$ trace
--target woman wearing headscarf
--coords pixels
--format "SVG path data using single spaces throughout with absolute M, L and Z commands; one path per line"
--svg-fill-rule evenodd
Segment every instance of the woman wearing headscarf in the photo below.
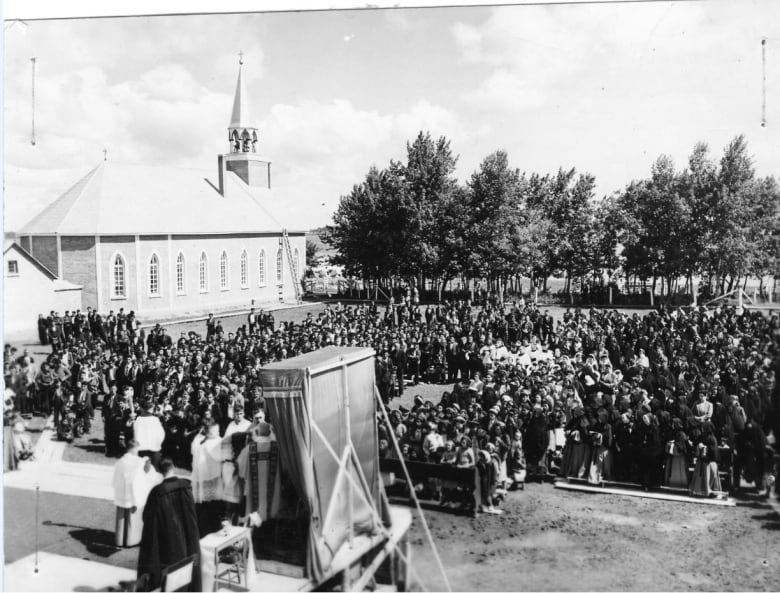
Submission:
M 561 477 L 571 477 L 580 478 L 584 477 L 590 457 L 590 445 L 588 441 L 588 432 L 589 422 L 582 407 L 574 408 L 572 419 L 565 426 L 566 444 L 564 448 L 561 469 Z
M 660 484 L 660 467 L 663 448 L 656 417 L 648 411 L 641 415 L 640 420 L 635 427 L 635 442 L 638 446 L 638 458 L 640 482 L 646 492 Z
M 480 450 L 478 455 L 477 466 L 479 474 L 479 482 L 481 503 L 478 511 L 493 514 L 501 514 L 504 512 L 495 507 L 493 503 L 496 492 L 497 479 L 496 466 L 492 459 L 491 453 L 487 450 Z
M 589 466 L 587 479 L 588 483 L 598 485 L 604 480 L 612 479 L 612 458 L 611 454 L 612 440 L 612 428 L 608 421 L 608 413 L 605 407 L 600 407 L 597 411 L 597 418 L 595 424 L 589 428 L 589 434 L 592 446 L 591 453 L 591 458 Z
M 696 462 L 692 479 L 689 488 L 690 496 L 709 497 L 717 496 L 722 490 L 718 470 L 719 453 L 717 440 L 714 435 L 714 428 L 711 422 L 706 421 L 701 424 L 701 433 L 696 448 Z
M 547 476 L 546 458 L 549 441 L 548 420 L 543 413 L 541 404 L 535 404 L 533 410 L 533 414 L 526 426 L 524 437 L 524 447 L 528 464 L 528 471 L 529 475 L 537 475 L 543 478 Z
M 689 485 L 688 470 L 688 461 L 691 451 L 690 443 L 686 434 L 682 429 L 682 424 L 679 419 L 675 419 L 672 426 L 677 428 L 674 439 L 667 444 L 667 455 L 664 479 L 664 484 L 669 487 L 676 488 L 683 488 L 687 489 Z

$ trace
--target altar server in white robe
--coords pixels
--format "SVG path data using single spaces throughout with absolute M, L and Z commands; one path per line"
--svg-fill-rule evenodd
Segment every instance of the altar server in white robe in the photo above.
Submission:
M 213 422 L 205 429 L 205 433 L 198 434 L 194 439 L 191 446 L 192 462 L 192 473 L 191 477 L 194 498 L 198 517 L 199 531 L 201 537 L 220 529 L 223 515 L 222 490 L 222 440 L 219 435 L 219 425 Z
M 222 441 L 222 498 L 225 503 L 225 514 L 233 524 L 237 522 L 242 493 L 241 483 L 238 473 L 236 459 L 240 450 L 236 446 L 235 439 L 237 435 L 246 434 L 252 426 L 251 422 L 244 417 L 244 408 L 242 403 L 233 406 L 233 419 L 227 426 Z
M 131 441 L 127 451 L 115 465 L 112 483 L 114 491 L 114 500 L 116 507 L 115 538 L 115 545 L 119 547 L 131 547 L 140 544 L 143 527 L 143 509 L 151 489 L 162 481 L 161 475 L 154 469 L 149 458 L 143 458 L 138 456 L 139 446 L 138 441 Z

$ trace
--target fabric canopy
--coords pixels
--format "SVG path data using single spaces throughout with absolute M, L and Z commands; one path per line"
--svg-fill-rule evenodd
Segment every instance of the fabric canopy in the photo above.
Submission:
M 379 505 L 379 472 L 374 390 L 374 350 L 366 348 L 330 347 L 265 366 L 259 371 L 269 417 L 275 429 L 280 448 L 282 465 L 290 477 L 310 516 L 306 567 L 307 577 L 319 580 L 325 574 L 333 557 L 352 534 L 372 533 L 381 528 L 379 517 L 387 521 L 387 510 Z

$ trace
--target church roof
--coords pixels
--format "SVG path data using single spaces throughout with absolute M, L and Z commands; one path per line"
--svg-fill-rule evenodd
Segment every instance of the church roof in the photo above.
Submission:
M 135 165 L 103 161 L 21 229 L 19 235 L 49 234 L 72 235 L 201 234 L 280 232 L 285 226 L 292 232 L 303 232 L 290 227 L 291 217 L 285 201 L 268 189 L 250 187 L 231 171 L 224 174 L 224 196 L 219 193 L 216 172 L 165 166 Z

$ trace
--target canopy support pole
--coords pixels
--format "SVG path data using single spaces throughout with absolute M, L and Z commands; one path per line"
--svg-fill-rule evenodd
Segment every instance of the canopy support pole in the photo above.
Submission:
M 420 517 L 427 538 L 430 544 L 438 567 L 444 580 L 447 591 L 451 592 L 452 590 L 442 562 L 426 520 L 418 498 L 414 489 L 413 483 L 409 474 L 394 431 L 391 428 L 390 433 L 394 448 L 403 469 L 405 478 L 409 487 L 410 493 Z M 377 388 L 374 387 L 375 397 L 389 428 L 392 427 L 387 410 Z

